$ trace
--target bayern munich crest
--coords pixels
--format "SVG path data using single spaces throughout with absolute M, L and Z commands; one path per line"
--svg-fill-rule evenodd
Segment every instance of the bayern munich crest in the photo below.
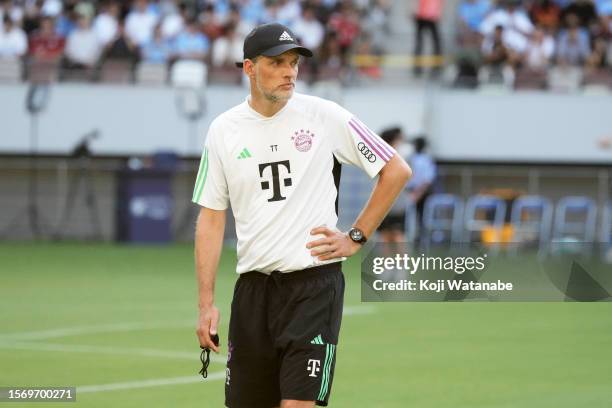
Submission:
M 301 129 L 298 131 L 294 132 L 294 134 L 291 138 L 293 141 L 296 149 L 301 152 L 306 152 L 310 150 L 313 143 L 313 139 L 316 135 L 308 130 Z

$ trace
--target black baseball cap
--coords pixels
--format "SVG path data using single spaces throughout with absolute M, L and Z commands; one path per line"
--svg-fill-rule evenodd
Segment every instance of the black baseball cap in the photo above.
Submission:
M 243 59 L 251 59 L 259 55 L 270 56 L 276 56 L 290 50 L 294 49 L 301 55 L 307 57 L 313 57 L 312 51 L 307 48 L 300 46 L 291 30 L 282 24 L 274 23 L 268 23 L 256 27 L 249 33 L 245 39 L 243 49 L 244 56 Z M 236 62 L 236 66 L 240 68 L 243 67 L 243 62 Z

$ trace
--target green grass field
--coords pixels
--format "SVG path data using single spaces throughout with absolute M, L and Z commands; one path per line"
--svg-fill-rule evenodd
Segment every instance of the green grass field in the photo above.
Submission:
M 209 368 L 210 380 L 198 379 L 199 353 L 195 330 L 197 300 L 191 246 L 151 247 L 81 244 L 6 244 L 0 244 L 0 386 L 77 386 L 77 402 L 52 407 L 223 407 L 224 356 L 216 359 Z M 612 305 L 608 303 L 360 303 L 359 263 L 357 259 L 345 263 L 344 271 L 347 279 L 346 310 L 337 357 L 337 366 L 330 403 L 330 407 L 416 407 L 420 408 L 533 407 L 541 408 L 612 407 Z M 222 345 L 226 342 L 230 297 L 236 276 L 234 272 L 235 252 L 225 251 L 217 283 L 217 304 L 222 314 Z M 1 403 L 1 407 L 45 406 L 39 404 Z

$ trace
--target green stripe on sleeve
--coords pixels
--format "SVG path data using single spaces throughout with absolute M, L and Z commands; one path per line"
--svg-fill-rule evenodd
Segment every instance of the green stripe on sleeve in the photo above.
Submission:
M 194 194 L 193 201 L 198 203 L 202 194 L 203 188 L 206 181 L 208 168 L 208 150 L 206 147 L 200 168 L 198 179 L 196 183 L 196 188 Z
M 204 165 L 205 156 L 206 152 L 206 148 L 205 147 L 204 154 L 200 161 L 199 167 L 195 183 L 192 197 L 192 201 L 195 201 L 196 195 L 198 188 L 203 172 L 202 172 Z

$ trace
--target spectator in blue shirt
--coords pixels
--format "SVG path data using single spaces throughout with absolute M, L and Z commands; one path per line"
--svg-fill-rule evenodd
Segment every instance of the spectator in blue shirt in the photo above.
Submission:
M 62 37 L 67 38 L 77 26 L 76 21 L 78 17 L 75 12 L 75 7 L 71 4 L 67 4 L 65 8 L 59 16 L 57 17 L 55 27 L 56 25 L 56 33 Z
M 251 25 L 254 26 L 261 22 L 265 14 L 265 8 L 262 0 L 252 0 L 243 5 L 240 11 L 241 13 L 242 20 Z
M 557 47 L 557 62 L 559 65 L 582 66 L 586 61 L 590 54 L 590 41 L 588 31 L 579 25 L 580 21 L 577 16 L 573 14 L 569 14 L 566 19 L 568 25 L 567 29 L 561 31 L 558 37 Z
M 161 24 L 155 25 L 153 37 L 141 47 L 141 60 L 144 62 L 156 64 L 166 64 L 169 60 L 171 53 L 171 48 L 169 42 L 162 36 Z
M 491 9 L 491 4 L 490 0 L 463 0 L 459 7 L 459 15 L 463 24 L 472 31 L 477 32 L 482 22 Z
M 409 198 L 414 204 L 416 208 L 418 221 L 421 226 L 424 205 L 426 200 L 432 192 L 432 187 L 437 175 L 437 168 L 434 160 L 429 154 L 425 152 L 428 143 L 424 137 L 417 137 L 413 142 L 415 151 L 410 160 L 410 165 L 413 170 L 413 176 L 407 184 L 407 188 L 409 192 Z
M 595 4 L 598 16 L 612 16 L 612 0 L 596 0 Z
M 173 51 L 176 59 L 186 59 L 203 60 L 206 58 L 209 48 L 209 41 L 207 37 L 199 31 L 197 20 L 192 18 L 187 21 L 185 29 L 181 33 L 177 35 L 173 45 Z

